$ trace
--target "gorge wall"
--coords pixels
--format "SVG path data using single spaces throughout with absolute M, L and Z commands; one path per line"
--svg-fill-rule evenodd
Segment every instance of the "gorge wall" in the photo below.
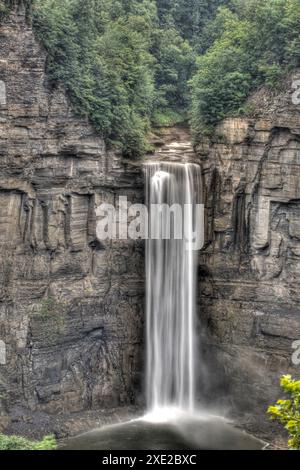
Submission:
M 271 93 L 261 89 L 251 99 L 249 104 L 254 109 L 259 109 L 259 114 L 253 117 L 227 119 L 218 126 L 212 139 L 204 141 L 196 149 L 202 164 L 205 186 L 205 203 L 207 212 L 206 247 L 201 254 L 199 311 L 202 324 L 206 326 L 202 342 L 206 359 L 210 365 L 210 383 L 214 389 L 213 400 L 223 396 L 223 406 L 243 413 L 244 419 L 254 422 L 254 428 L 271 428 L 265 413 L 269 404 L 273 404 L 282 394 L 279 388 L 279 379 L 281 375 L 290 373 L 299 378 L 300 368 L 292 360 L 294 342 L 300 338 L 300 106 L 293 103 L 293 84 L 300 76 L 295 72 L 283 85 L 280 91 Z
M 0 317 L 0 412 L 3 425 L 9 423 L 8 416 L 21 415 L 20 409 L 53 413 L 79 411 L 96 407 L 113 407 L 133 403 L 136 398 L 142 359 L 141 346 L 143 337 L 144 259 L 143 246 L 129 241 L 115 241 L 101 244 L 97 239 L 95 209 L 102 201 L 115 204 L 119 194 L 127 196 L 129 201 L 140 201 L 143 196 L 143 182 L 140 169 L 123 161 L 120 155 L 107 151 L 103 142 L 86 120 L 77 118 L 73 113 L 64 90 L 51 87 L 45 74 L 46 56 L 25 20 L 25 11 L 21 4 L 0 26 Z
M 136 403 L 139 396 L 143 368 L 144 244 L 128 241 L 98 242 L 95 209 L 102 202 L 116 203 L 118 195 L 127 195 L 130 202 L 142 202 L 144 190 L 141 165 L 124 161 L 118 153 L 109 151 L 88 122 L 75 116 L 63 89 L 53 87 L 45 73 L 46 56 L 25 20 L 24 8 L 20 8 L 0 25 L 0 384 L 0 425 L 8 426 L 11 418 L 22 417 L 26 411 L 62 414 L 100 408 L 109 408 Z M 208 373 L 201 385 L 213 402 L 242 413 L 254 430 L 269 426 L 265 408 L 280 396 L 279 377 L 286 373 L 299 374 L 299 367 L 292 363 L 292 342 L 300 339 L 300 292 L 300 108 L 292 103 L 292 77 L 281 92 L 270 94 L 261 89 L 252 99 L 262 111 L 255 117 L 227 119 L 219 125 L 212 139 L 205 139 L 193 153 L 188 132 L 181 127 L 153 139 L 158 151 L 151 158 L 192 161 L 201 163 L 203 171 L 203 192 L 206 209 L 206 245 L 200 256 L 199 277 L 199 315 L 203 361 L 208 364 Z

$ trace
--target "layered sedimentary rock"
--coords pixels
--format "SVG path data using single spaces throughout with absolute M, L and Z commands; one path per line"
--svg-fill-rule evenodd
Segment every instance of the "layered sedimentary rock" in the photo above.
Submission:
M 103 142 L 87 121 L 76 117 L 72 111 L 64 90 L 49 85 L 45 71 L 46 56 L 25 20 L 24 10 L 20 7 L 0 27 L 0 385 L 0 420 L 7 425 L 10 417 L 21 419 L 27 412 L 66 413 L 130 404 L 137 401 L 142 365 L 144 274 L 144 248 L 141 243 L 124 240 L 104 241 L 98 240 L 96 208 L 103 202 L 117 206 L 118 195 L 127 196 L 130 202 L 140 202 L 143 197 L 142 167 L 125 162 L 117 153 L 107 151 Z M 170 129 L 151 139 L 157 150 L 149 159 L 200 162 L 203 172 L 204 201 L 206 208 L 206 246 L 200 256 L 199 281 L 199 312 L 202 351 L 201 362 L 207 364 L 206 371 L 201 367 L 201 394 L 207 386 L 214 405 L 220 398 L 225 407 L 253 416 L 256 430 L 267 424 L 266 407 L 279 397 L 278 379 L 284 373 L 300 374 L 300 366 L 292 361 L 293 343 L 300 339 L 299 283 L 300 277 L 300 108 L 292 99 L 292 82 L 300 78 L 297 74 L 287 81 L 284 91 L 272 95 L 261 89 L 252 99 L 260 115 L 247 118 L 228 119 L 219 125 L 213 138 L 203 141 L 194 154 L 189 133 L 183 128 Z
M 200 272 L 200 315 L 205 332 L 202 342 L 206 351 L 205 356 L 210 366 L 210 382 L 215 388 L 215 396 L 222 396 L 225 407 L 252 414 L 256 423 L 260 420 L 260 425 L 267 424 L 266 407 L 281 396 L 278 384 L 280 375 L 290 373 L 299 378 L 300 366 L 292 361 L 294 341 L 300 340 L 300 107 L 293 99 L 293 87 L 300 74 L 294 73 L 280 92 L 271 94 L 262 89 L 251 98 L 251 106 L 259 109 L 259 115 L 251 118 L 239 118 L 227 119 L 219 125 L 212 139 L 203 141 L 197 150 L 203 169 L 207 218 L 205 250 L 201 253 Z
M 86 120 L 77 118 L 72 111 L 64 90 L 50 86 L 45 75 L 45 53 L 36 40 L 31 29 L 26 23 L 24 10 L 22 6 L 0 25 L 0 316 L 0 394 L 2 421 L 8 412 L 12 416 L 16 405 L 35 411 L 56 412 L 78 411 L 103 406 L 111 407 L 131 403 L 135 400 L 139 377 L 143 331 L 143 299 L 144 293 L 143 246 L 133 242 L 117 240 L 102 242 L 97 238 L 96 227 L 97 223 L 96 208 L 102 203 L 117 204 L 119 194 L 128 197 L 129 202 L 139 202 L 143 196 L 143 184 L 140 169 L 123 162 L 121 156 L 106 150 L 104 143 Z

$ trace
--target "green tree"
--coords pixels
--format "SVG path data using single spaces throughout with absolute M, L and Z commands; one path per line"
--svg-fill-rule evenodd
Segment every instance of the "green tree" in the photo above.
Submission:
M 244 112 L 246 99 L 255 88 L 263 84 L 275 88 L 285 72 L 300 65 L 300 41 L 299 37 L 300 9 L 300 0 L 34 0 L 33 24 L 37 33 L 48 52 L 47 66 L 49 75 L 53 82 L 62 82 L 69 93 L 74 109 L 79 115 L 88 117 L 109 145 L 118 146 L 126 157 L 135 158 L 147 151 L 147 136 L 152 124 L 171 124 L 185 119 L 190 115 L 194 134 L 196 139 L 205 131 L 210 129 L 221 119 Z M 6 6 L 14 3 L 6 0 Z
M 222 5 L 227 5 L 232 2 L 229 0 L 157 0 L 158 16 L 161 26 L 173 27 L 176 29 L 183 39 L 188 40 L 193 45 L 200 45 L 202 40 L 202 34 L 205 27 L 215 16 L 218 7 Z
M 278 400 L 276 406 L 270 406 L 267 413 L 270 414 L 272 419 L 277 421 L 285 427 L 289 434 L 290 438 L 288 443 L 291 450 L 300 450 L 300 381 L 293 380 L 291 376 L 287 375 L 282 377 L 281 382 L 281 386 L 288 396 L 290 398 Z
M 287 70 L 297 67 L 300 63 L 299 33 L 300 29 L 300 0 L 250 0 L 246 2 L 242 0 L 233 0 L 231 8 L 225 7 L 219 8 L 217 16 L 208 26 L 205 35 L 210 38 L 206 42 L 207 50 L 197 61 L 198 69 L 191 82 L 192 92 L 192 125 L 196 140 L 204 129 L 208 129 L 221 119 L 229 115 L 233 115 L 243 112 L 245 100 L 256 87 L 262 84 L 274 87 Z
M 195 55 L 188 41 L 184 40 L 178 33 L 175 28 L 168 28 L 164 29 L 157 29 L 153 35 L 153 45 L 151 51 L 156 61 L 154 71 L 155 85 L 154 122 L 156 113 L 163 113 L 172 116 L 172 112 L 179 114 L 184 118 L 189 105 L 189 93 L 188 82 L 192 75 L 194 69 L 195 59 Z
M 88 116 L 96 128 L 102 133 L 108 144 L 118 145 L 126 156 L 136 157 L 146 150 L 146 134 L 149 127 L 149 117 L 151 113 L 154 96 L 153 61 L 149 52 L 151 32 L 156 15 L 155 3 L 151 0 L 108 2 L 101 0 L 37 0 L 34 13 L 34 26 L 48 53 L 48 72 L 52 80 L 62 82 L 68 90 L 75 109 L 81 116 Z
M 224 26 L 224 30 L 219 39 L 217 39 L 205 55 L 199 57 L 197 62 L 198 70 L 191 82 L 192 90 L 192 126 L 196 137 L 202 133 L 204 129 L 214 125 L 214 124 L 228 115 L 237 111 L 241 106 L 250 92 L 252 85 L 252 68 L 251 55 L 246 46 L 252 25 L 246 20 L 241 21 L 236 14 L 225 8 L 219 11 L 219 18 Z

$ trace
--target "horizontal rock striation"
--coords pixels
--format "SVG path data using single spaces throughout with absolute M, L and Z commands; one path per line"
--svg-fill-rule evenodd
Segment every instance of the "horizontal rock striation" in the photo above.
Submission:
M 176 163 L 199 163 L 198 158 L 193 149 L 192 140 L 189 128 L 187 124 L 183 124 L 175 126 L 165 127 L 155 129 L 150 137 L 150 141 L 152 148 L 152 150 L 146 158 L 147 161 L 157 162 L 164 161 Z
M 97 208 L 102 202 L 118 206 L 117 196 L 127 196 L 130 203 L 143 201 L 142 165 L 125 162 L 118 153 L 107 150 L 103 141 L 87 121 L 74 115 L 64 90 L 48 82 L 45 72 L 46 55 L 25 20 L 25 2 L 16 2 L 19 6 L 0 26 L 0 372 L 0 426 L 9 425 L 10 418 L 21 421 L 30 428 L 48 421 L 49 414 L 65 417 L 88 410 L 116 407 L 136 403 L 139 398 L 143 357 L 144 247 L 142 243 L 123 240 L 102 241 L 97 238 Z M 194 153 L 189 133 L 184 126 L 161 130 L 152 136 L 153 153 L 146 158 L 151 161 L 197 162 L 202 165 L 204 197 L 206 209 L 206 245 L 200 256 L 199 277 L 199 317 L 201 324 L 202 363 L 207 364 L 207 371 L 200 369 L 201 391 L 207 391 L 212 401 L 239 413 L 253 430 L 271 429 L 264 411 L 281 395 L 278 385 L 280 375 L 290 372 L 299 378 L 300 366 L 292 361 L 293 342 L 300 340 L 300 107 L 292 101 L 293 88 L 291 82 L 300 78 L 297 72 L 280 92 L 274 95 L 261 89 L 251 100 L 261 110 L 257 116 L 227 119 L 220 124 L 212 138 L 203 140 Z M 71 424 L 79 432 L 81 427 Z
M 127 196 L 129 201 L 140 202 L 143 197 L 143 183 L 140 169 L 124 162 L 118 154 L 107 151 L 103 141 L 95 132 L 87 120 L 76 117 L 72 111 L 65 91 L 48 83 L 45 73 L 46 56 L 25 20 L 25 12 L 22 6 L 14 11 L 0 26 L 0 309 L 0 409 L 3 417 L 17 406 L 50 413 L 67 412 L 132 403 L 136 400 L 139 376 L 143 335 L 143 306 L 144 288 L 143 245 L 124 240 L 101 242 L 96 235 L 96 209 L 102 202 L 117 205 L 118 195 Z
M 217 128 L 213 139 L 204 141 L 196 148 L 203 167 L 206 195 L 205 200 L 207 216 L 206 247 L 201 255 L 200 270 L 200 314 L 209 336 L 202 339 L 206 352 L 206 358 L 210 363 L 211 375 L 217 396 L 223 395 L 223 405 L 253 415 L 257 425 L 260 416 L 260 426 L 267 425 L 266 408 L 282 395 L 278 386 L 280 375 L 290 373 L 299 377 L 300 366 L 292 362 L 293 343 L 300 339 L 300 107 L 293 103 L 292 97 L 293 89 L 292 84 L 300 75 L 296 73 L 286 84 L 285 90 L 273 96 L 262 89 L 251 99 L 262 111 L 258 117 L 225 119 Z

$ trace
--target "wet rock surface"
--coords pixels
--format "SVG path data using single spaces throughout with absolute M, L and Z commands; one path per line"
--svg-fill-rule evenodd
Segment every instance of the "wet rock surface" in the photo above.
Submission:
M 24 10 L 20 7 L 0 27 L 0 263 L 0 336 L 1 346 L 0 369 L 0 409 L 2 426 L 7 426 L 10 418 L 21 419 L 20 410 L 25 409 L 38 413 L 63 414 L 91 409 L 114 407 L 134 403 L 139 395 L 143 334 L 144 262 L 143 245 L 126 240 L 101 243 L 96 237 L 96 209 L 102 202 L 117 205 L 118 195 L 127 196 L 130 202 L 140 202 L 143 197 L 143 182 L 140 169 L 123 161 L 121 156 L 106 149 L 103 141 L 86 120 L 76 117 L 72 111 L 65 91 L 49 84 L 45 72 L 46 56 L 25 20 Z
M 103 243 L 97 239 L 95 208 L 103 202 L 115 204 L 119 195 L 126 196 L 130 202 L 143 201 L 143 179 L 140 164 L 127 163 L 115 152 L 110 152 L 88 122 L 75 116 L 64 90 L 50 85 L 45 74 L 46 54 L 37 42 L 20 9 L 0 26 L 0 384 L 0 428 L 23 434 L 47 433 L 52 430 L 62 437 L 106 424 L 121 414 L 113 409 L 122 406 L 129 415 L 127 406 L 140 400 L 143 365 L 144 247 L 142 243 L 119 241 Z M 203 196 L 206 209 L 206 245 L 200 256 L 199 271 L 199 311 L 202 363 L 207 364 L 207 369 L 199 368 L 199 390 L 226 411 L 234 411 L 241 425 L 255 433 L 270 435 L 271 429 L 265 411 L 280 396 L 279 377 L 287 372 L 299 377 L 300 368 L 292 362 L 292 343 L 300 338 L 299 286 L 300 258 L 300 109 L 292 101 L 292 81 L 300 77 L 296 73 L 278 95 L 259 91 L 253 99 L 260 106 L 260 114 L 254 117 L 228 119 L 219 125 L 213 138 L 203 140 L 194 154 L 189 133 L 181 126 L 152 137 L 155 152 L 146 159 L 199 162 L 203 171 Z
M 214 401 L 222 395 L 222 406 L 238 411 L 249 428 L 270 431 L 270 425 L 266 413 L 266 408 L 280 397 L 279 379 L 281 375 L 290 373 L 299 378 L 300 368 L 292 360 L 294 342 L 300 339 L 300 320 L 299 297 L 300 273 L 300 107 L 292 103 L 293 83 L 300 76 L 297 72 L 288 79 L 280 92 L 271 94 L 261 89 L 252 99 L 260 109 L 259 115 L 253 118 L 229 118 L 219 125 L 213 138 L 205 140 L 196 149 L 202 164 L 206 211 L 206 246 L 200 257 L 200 281 L 199 312 L 204 332 L 202 339 L 205 361 L 209 363 L 211 385 L 215 392 L 211 396 Z

